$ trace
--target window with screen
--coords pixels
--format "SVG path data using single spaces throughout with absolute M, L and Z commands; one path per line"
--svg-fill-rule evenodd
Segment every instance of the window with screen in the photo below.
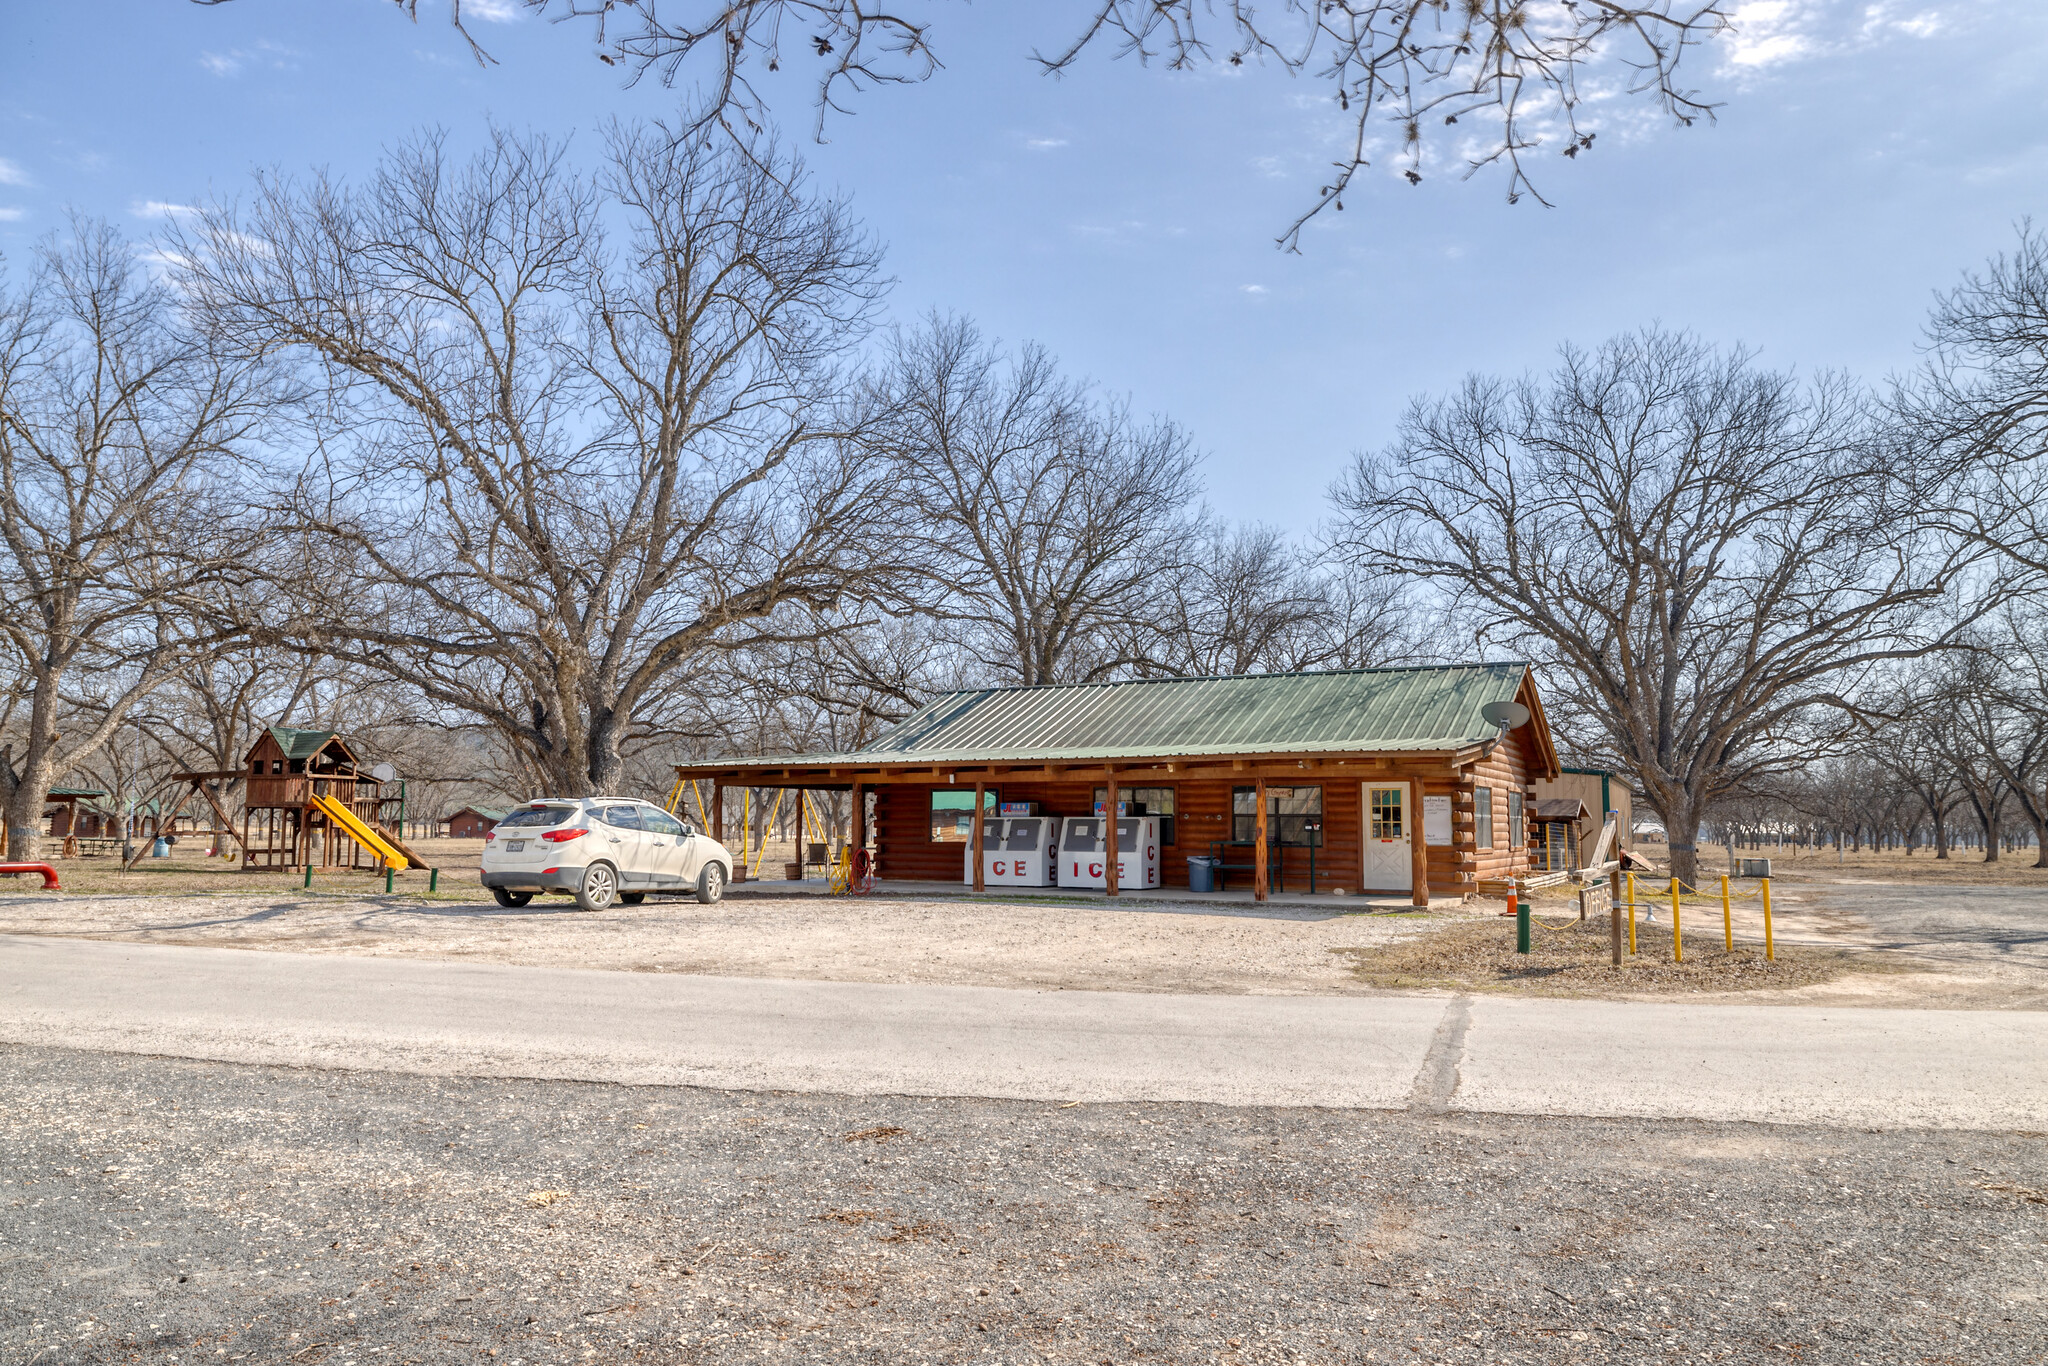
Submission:
M 1478 848 L 1491 849 L 1494 845 L 1494 818 L 1492 789 L 1480 786 L 1474 791 L 1475 814 L 1475 841 Z
M 1508 796 L 1508 816 L 1510 843 L 1510 848 L 1520 848 L 1526 844 L 1524 817 L 1524 794 L 1519 791 L 1509 791 Z
M 974 799 L 974 790 L 932 791 L 930 805 L 931 841 L 939 843 L 971 842 Z M 998 801 L 996 789 L 984 789 L 983 812 L 993 812 Z
M 1268 843 L 1281 846 L 1302 847 L 1322 846 L 1322 790 L 1320 786 L 1267 786 Z M 1255 787 L 1233 788 L 1232 803 L 1234 842 L 1251 843 L 1256 841 L 1257 798 Z
M 1120 804 L 1142 804 L 1144 815 L 1160 817 L 1160 839 L 1162 846 L 1175 846 L 1175 789 L 1168 787 L 1118 788 Z M 1106 787 L 1098 787 L 1094 789 L 1092 802 L 1096 807 L 1106 801 Z

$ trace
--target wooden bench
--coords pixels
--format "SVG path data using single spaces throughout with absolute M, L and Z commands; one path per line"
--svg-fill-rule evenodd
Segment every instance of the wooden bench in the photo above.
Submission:
M 1251 851 L 1256 849 L 1256 843 L 1231 841 L 1211 841 L 1211 858 L 1218 860 L 1215 869 L 1215 886 L 1218 891 L 1227 890 L 1225 873 L 1240 872 L 1255 878 L 1257 868 L 1254 854 L 1248 853 L 1244 862 L 1236 863 L 1225 861 L 1221 850 L 1235 848 Z M 1316 845 L 1305 846 L 1268 844 L 1268 869 L 1271 891 L 1284 891 L 1283 857 L 1286 848 L 1307 848 L 1309 860 L 1309 892 L 1314 893 L 1316 878 L 1315 859 Z

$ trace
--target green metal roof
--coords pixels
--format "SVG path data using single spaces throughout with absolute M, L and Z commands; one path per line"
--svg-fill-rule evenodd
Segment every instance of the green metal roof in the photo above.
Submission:
M 1285 753 L 1448 751 L 1494 739 L 1499 730 L 1480 715 L 1486 703 L 1514 700 L 1528 672 L 1527 663 L 1513 662 L 960 691 L 941 696 L 859 751 L 841 755 L 795 756 L 759 762 L 781 765 L 866 762 L 913 764 L 986 761 L 1045 762 Z
M 502 821 L 508 813 L 503 810 L 474 806 L 466 806 L 456 810 L 444 819 L 451 820 L 467 812 L 494 823 Z
M 269 732 L 283 750 L 286 758 L 292 760 L 307 760 L 317 755 L 336 735 L 332 730 L 312 730 L 275 726 L 270 726 Z
M 84 798 L 105 796 L 106 792 L 102 789 L 58 785 L 49 788 L 49 796 L 53 798 L 63 797 Z

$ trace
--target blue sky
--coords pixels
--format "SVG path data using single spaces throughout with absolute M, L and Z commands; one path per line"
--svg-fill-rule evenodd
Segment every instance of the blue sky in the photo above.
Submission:
M 1301 255 L 1279 253 L 1272 240 L 1321 183 L 1319 167 L 1344 130 L 1319 84 L 1271 70 L 1177 74 L 1093 55 L 1062 81 L 1039 76 L 1027 54 L 1068 38 L 1082 0 L 906 2 L 932 16 L 944 70 L 927 84 L 869 93 L 814 146 L 804 62 L 792 61 L 771 97 L 823 184 L 844 188 L 888 247 L 897 316 L 958 309 L 1001 337 L 1042 340 L 1075 372 L 1189 426 L 1210 455 L 1209 497 L 1224 512 L 1303 529 L 1323 514 L 1322 491 L 1352 450 L 1383 443 L 1410 394 L 1447 387 L 1466 371 L 1542 368 L 1562 340 L 1592 341 L 1653 320 L 1757 347 L 1771 364 L 1846 369 L 1871 378 L 1911 365 L 1930 295 L 2009 241 L 2014 220 L 2048 212 L 2048 8 L 2034 0 L 1744 0 L 1739 35 L 1695 56 L 1691 83 L 1726 104 L 1716 125 L 1675 131 L 1622 104 L 1602 106 L 1598 150 L 1575 162 L 1537 157 L 1553 208 L 1506 204 L 1500 178 L 1433 174 L 1411 187 L 1388 162 L 1306 234 Z M 480 70 L 431 0 L 415 26 L 385 0 L 241 0 L 207 9 L 170 0 L 102 0 L 0 9 L 0 248 L 12 264 L 75 208 L 147 235 L 169 207 L 239 193 L 256 165 L 362 172 L 386 145 L 425 124 L 474 140 L 492 117 L 512 127 L 589 135 L 604 117 L 672 114 L 681 98 L 650 82 L 632 90 L 592 56 L 587 30 L 520 18 L 499 0 L 465 0 L 498 65 Z

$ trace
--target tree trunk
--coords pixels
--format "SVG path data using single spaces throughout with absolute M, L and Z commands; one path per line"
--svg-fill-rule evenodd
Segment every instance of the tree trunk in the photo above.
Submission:
M 42 710 L 40 703 L 32 710 L 31 726 L 32 734 L 13 789 L 6 802 L 5 819 L 8 832 L 8 859 L 17 862 L 34 862 L 42 859 L 42 813 L 47 805 L 49 789 L 55 777 L 50 746 L 36 739 L 36 714 Z

